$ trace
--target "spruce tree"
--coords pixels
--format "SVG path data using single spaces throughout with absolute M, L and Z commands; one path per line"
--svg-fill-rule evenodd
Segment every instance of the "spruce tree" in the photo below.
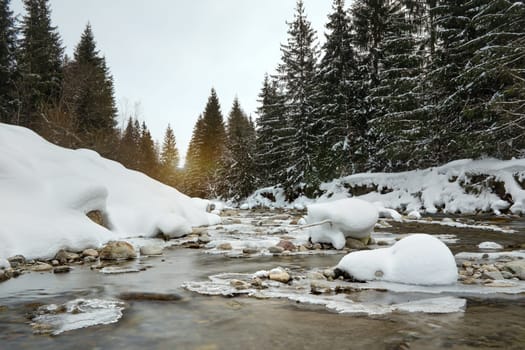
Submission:
M 73 112 L 76 123 L 78 133 L 84 141 L 82 146 L 92 148 L 106 155 L 111 154 L 116 137 L 116 122 L 117 110 L 115 105 L 113 81 L 104 59 L 96 48 L 96 44 L 90 23 L 88 23 L 74 52 L 74 60 L 66 66 L 66 70 L 64 86 L 64 99 Z
M 281 45 L 282 61 L 278 69 L 279 75 L 285 89 L 285 97 L 286 114 L 288 121 L 288 127 L 295 130 L 294 135 L 283 141 L 289 153 L 288 166 L 283 184 L 289 200 L 302 193 L 313 194 L 320 182 L 317 170 L 314 163 L 314 159 L 319 141 L 319 120 L 315 117 L 317 90 L 316 70 L 318 53 L 316 41 L 316 35 L 307 18 L 302 0 L 298 0 L 293 21 L 289 23 L 287 44 Z
M 29 127 L 36 128 L 46 120 L 41 116 L 46 107 L 57 103 L 60 96 L 62 81 L 63 48 L 57 29 L 51 23 L 51 12 L 49 7 L 48 0 L 23 0 L 26 13 L 22 20 L 21 27 L 22 38 L 20 42 L 17 60 L 21 78 L 17 83 L 19 87 L 17 90 L 21 104 L 19 115 L 16 122 L 21 125 Z
M 269 186 L 281 183 L 284 179 L 282 176 L 287 168 L 288 152 L 284 142 L 293 131 L 288 126 L 285 110 L 285 101 L 284 94 L 280 90 L 277 81 L 265 75 L 263 86 L 259 95 L 259 106 L 257 110 L 258 117 L 257 121 L 256 146 L 256 152 L 255 159 L 258 175 L 257 186 Z
M 349 130 L 359 127 L 357 118 L 358 112 L 361 108 L 361 102 L 364 98 L 364 92 L 360 87 L 360 78 L 359 65 L 353 45 L 354 37 L 352 30 L 351 20 L 345 9 L 344 0 L 334 0 L 331 13 L 328 17 L 326 41 L 323 47 L 324 54 L 320 64 L 318 81 L 320 85 L 319 106 L 320 128 L 322 136 L 318 156 L 318 167 L 321 179 L 326 180 L 346 174 L 352 171 L 349 155 Z
M 232 199 L 238 201 L 246 197 L 254 191 L 256 187 L 255 148 L 255 131 L 253 123 L 246 115 L 242 109 L 236 97 L 227 121 L 227 150 L 225 158 L 225 162 L 220 180 L 222 185 L 220 193 L 226 198 Z
M 197 120 L 193 130 L 186 156 L 184 171 L 184 180 L 183 184 L 184 192 L 191 196 L 202 197 L 207 197 L 206 188 L 207 190 L 206 180 L 204 173 L 206 169 L 202 159 L 202 152 L 205 141 L 205 129 L 204 120 L 201 114 Z
M 179 153 L 176 145 L 176 141 L 175 136 L 173 130 L 168 123 L 165 134 L 163 142 L 162 147 L 160 158 L 160 179 L 166 184 L 173 186 L 177 185 L 178 179 L 178 175 Z
M 16 32 L 13 13 L 9 8 L 10 0 L 0 0 L 0 83 L 0 111 L 0 122 L 16 122 L 15 114 L 16 112 L 16 97 L 15 93 L 16 88 L 15 81 L 16 61 L 15 57 L 16 43 Z
M 146 174 L 151 177 L 156 178 L 158 177 L 159 163 L 158 158 L 159 158 L 156 150 L 155 145 L 150 132 L 144 121 L 141 127 L 141 135 L 140 133 L 138 160 L 139 158 L 138 170 Z
M 118 153 L 117 157 L 118 161 L 128 168 L 136 170 L 140 169 L 139 168 L 139 146 L 141 133 L 140 126 L 137 120 L 130 117 L 127 122 L 126 127 L 123 132 L 120 141 Z

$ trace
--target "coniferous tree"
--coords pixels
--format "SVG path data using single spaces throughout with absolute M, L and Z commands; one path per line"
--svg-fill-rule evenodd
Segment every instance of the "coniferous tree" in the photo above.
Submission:
M 205 170 L 205 166 L 202 159 L 202 151 L 205 140 L 205 129 L 204 120 L 201 114 L 197 120 L 193 130 L 192 135 L 187 152 L 184 170 L 184 184 L 183 182 L 184 192 L 192 196 L 205 197 L 207 188 L 204 175 Z
M 105 60 L 96 48 L 94 37 L 90 24 L 88 23 L 74 52 L 74 60 L 65 66 L 64 99 L 71 109 L 78 133 L 83 137 L 83 147 L 93 148 L 106 156 L 111 155 L 116 139 L 116 118 L 117 112 L 114 97 L 113 79 L 108 70 Z
M 143 121 L 141 128 L 141 135 L 140 133 L 138 160 L 139 158 L 138 170 L 144 173 L 153 178 L 157 178 L 158 174 L 159 165 L 158 156 L 153 139 L 149 130 Z
M 280 183 L 284 180 L 281 176 L 284 174 L 287 167 L 288 154 L 288 150 L 285 146 L 284 140 L 288 139 L 291 132 L 286 119 L 285 107 L 284 103 L 285 99 L 283 93 L 279 89 L 278 82 L 265 75 L 263 86 L 259 95 L 259 106 L 257 112 L 259 116 L 257 120 L 256 147 L 256 164 L 258 176 L 258 186 L 270 186 Z
M 242 109 L 236 97 L 227 121 L 227 149 L 224 167 L 221 176 L 221 189 L 220 193 L 226 198 L 230 198 L 237 201 L 246 197 L 255 190 L 256 180 L 255 155 L 255 131 L 253 123 L 246 115 Z
M 178 175 L 179 153 L 176 144 L 175 136 L 173 130 L 169 124 L 165 133 L 160 156 L 160 179 L 166 184 L 173 186 L 177 185 L 179 174 Z
M 316 70 L 318 53 L 315 33 L 306 16 L 302 0 L 298 0 L 293 21 L 289 23 L 287 44 L 281 45 L 282 61 L 278 69 L 279 77 L 284 85 L 286 98 L 285 102 L 288 127 L 296 132 L 283 143 L 289 152 L 288 167 L 283 185 L 288 198 L 292 198 L 303 192 L 310 194 L 316 190 L 320 181 L 314 162 L 320 135 L 318 134 L 319 122 L 315 116 L 317 92 Z
M 350 18 L 346 11 L 344 0 L 333 0 L 332 13 L 328 16 L 329 21 L 326 25 L 328 31 L 323 49 L 324 54 L 320 64 L 318 81 L 320 85 L 319 107 L 320 127 L 322 137 L 318 163 L 321 180 L 326 180 L 349 173 L 353 170 L 350 163 L 349 134 L 350 129 L 359 128 L 358 112 L 361 108 L 361 102 L 364 98 L 364 92 L 361 88 L 359 66 L 356 53 L 353 46 L 354 37 Z
M 48 0 L 23 0 L 26 14 L 23 18 L 21 28 L 22 38 L 20 42 L 17 60 L 21 79 L 17 83 L 18 87 L 17 93 L 21 103 L 16 122 L 21 125 L 29 127 L 36 128 L 45 121 L 45 117 L 42 113 L 46 107 L 57 103 L 61 94 L 62 76 L 63 49 L 60 37 L 56 28 L 51 23 L 51 15 Z
M 15 92 L 16 87 L 15 82 L 16 60 L 15 58 L 16 42 L 16 32 L 13 14 L 9 7 L 10 0 L 0 0 L 0 83 L 0 110 L 0 122 L 16 122 L 15 118 L 16 108 Z
M 123 132 L 120 141 L 120 143 L 117 160 L 130 169 L 139 170 L 139 146 L 141 133 L 140 126 L 137 120 L 130 117 L 127 122 L 126 127 Z

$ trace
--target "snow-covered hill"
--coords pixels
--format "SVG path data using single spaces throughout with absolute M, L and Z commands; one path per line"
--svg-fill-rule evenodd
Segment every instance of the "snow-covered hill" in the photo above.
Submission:
M 278 187 L 263 188 L 257 191 L 244 202 L 243 208 L 260 206 L 269 207 L 289 207 L 302 208 L 311 203 L 328 201 L 355 196 L 370 202 L 379 202 L 381 206 L 407 212 L 417 211 L 431 213 L 439 212 L 469 214 L 479 212 L 492 212 L 498 214 L 504 210 L 516 214 L 525 214 L 525 159 L 503 161 L 494 159 L 478 160 L 465 159 L 452 162 L 440 167 L 397 173 L 361 173 L 337 179 L 321 185 L 322 195 L 315 200 L 303 197 L 299 198 L 292 203 L 285 203 L 283 190 Z
M 169 236 L 179 236 L 190 232 L 192 226 L 216 224 L 221 221 L 219 217 L 206 212 L 207 201 L 193 199 L 138 172 L 129 170 L 116 162 L 108 160 L 89 150 L 70 150 L 53 145 L 28 129 L 0 123 L 0 261 L 16 254 L 21 254 L 28 258 L 51 257 L 60 249 L 81 250 L 88 247 L 98 247 L 107 241 L 127 237 L 156 235 L 159 231 Z M 101 211 L 108 228 L 99 225 L 89 219 L 85 214 L 96 210 Z

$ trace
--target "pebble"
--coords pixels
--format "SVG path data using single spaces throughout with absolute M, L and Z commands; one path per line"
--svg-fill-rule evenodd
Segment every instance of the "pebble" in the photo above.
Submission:
M 99 256 L 99 254 L 97 250 L 93 249 L 86 249 L 82 252 L 82 256 L 86 257 L 90 256 L 91 257 L 95 257 L 95 258 Z
M 280 268 L 275 268 L 270 271 L 269 274 L 268 278 L 271 280 L 283 283 L 287 283 L 289 282 L 291 278 L 289 274 L 287 272 Z
M 273 246 L 273 247 L 268 248 L 268 251 L 272 254 L 282 254 L 284 251 L 285 250 L 281 247 L 277 246 Z
M 230 285 L 236 289 L 239 290 L 245 290 L 250 288 L 252 286 L 248 283 L 240 280 L 234 279 L 233 278 L 230 282 Z

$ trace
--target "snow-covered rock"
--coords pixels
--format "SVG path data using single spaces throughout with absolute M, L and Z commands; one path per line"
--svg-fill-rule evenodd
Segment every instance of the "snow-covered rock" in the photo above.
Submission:
M 310 228 L 310 236 L 313 243 L 330 243 L 337 249 L 342 249 L 345 245 L 346 237 L 361 239 L 369 237 L 374 227 L 378 220 L 378 212 L 375 206 L 363 200 L 352 198 L 348 198 L 331 202 L 314 204 L 308 206 L 308 224 L 314 224 L 323 222 L 325 223 Z
M 407 218 L 413 220 L 420 220 L 422 216 L 421 215 L 419 211 L 415 210 L 414 210 L 407 214 Z
M 495 250 L 503 249 L 504 247 L 501 245 L 497 243 L 493 242 L 483 242 L 478 245 L 479 249 Z
M 104 158 L 92 151 L 82 149 L 74 150 L 59 147 L 48 142 L 33 132 L 25 128 L 0 123 L 0 198 L 0 259 L 5 259 L 16 254 L 22 254 L 28 258 L 52 258 L 58 250 L 80 251 L 86 248 L 98 248 L 108 241 L 137 236 L 153 236 L 161 232 L 171 236 L 177 236 L 191 231 L 192 226 L 212 225 L 220 222 L 220 217 L 206 212 L 208 201 L 191 199 L 173 188 L 164 185 L 139 172 L 129 170 L 118 163 Z M 85 214 L 92 211 L 99 211 L 103 216 L 106 228 L 90 220 Z
M 425 285 L 445 285 L 457 283 L 458 274 L 455 259 L 448 247 L 438 239 L 432 236 L 424 234 L 414 234 L 399 241 L 391 247 L 367 251 L 352 252 L 341 259 L 337 267 L 351 275 L 354 279 L 366 281 L 378 280 L 408 284 Z

